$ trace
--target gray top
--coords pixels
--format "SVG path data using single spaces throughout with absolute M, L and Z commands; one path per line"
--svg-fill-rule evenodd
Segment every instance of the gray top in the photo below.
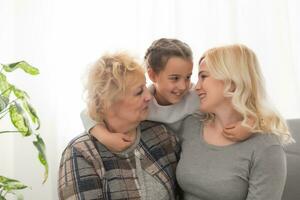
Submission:
M 188 116 L 184 120 L 179 132 L 179 138 L 181 139 L 182 147 L 181 158 L 178 164 L 176 173 L 178 182 L 184 193 L 184 200 L 280 200 L 284 188 L 286 177 L 286 159 L 284 151 L 275 134 L 263 134 L 257 133 L 245 141 L 225 146 L 217 146 L 206 143 L 202 136 L 202 124 L 196 116 Z
M 172 124 L 182 120 L 182 119 L 191 114 L 200 112 L 199 111 L 199 105 L 200 101 L 199 97 L 195 92 L 194 90 L 190 90 L 178 103 L 165 106 L 159 105 L 155 98 L 152 98 L 149 104 L 149 114 L 147 118 L 147 119 L 152 121 L 163 122 L 167 124 Z M 149 89 L 152 94 L 153 94 L 155 90 L 153 86 L 150 86 Z

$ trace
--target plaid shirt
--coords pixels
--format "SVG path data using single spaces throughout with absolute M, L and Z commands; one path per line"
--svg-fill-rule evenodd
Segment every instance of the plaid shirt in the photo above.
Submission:
M 108 150 L 93 137 L 87 134 L 83 134 L 72 140 L 63 152 L 59 170 L 58 190 L 60 199 L 79 199 L 90 200 L 103 199 L 107 200 L 126 199 L 141 199 L 137 183 L 137 176 L 135 176 L 135 165 L 130 164 L 127 158 L 119 157 Z M 174 135 L 168 132 L 163 125 L 148 121 L 140 123 L 141 137 L 139 143 L 136 148 L 141 154 L 141 168 L 160 181 L 165 187 L 169 194 L 170 199 L 174 200 L 177 195 L 177 185 L 175 175 L 176 168 L 179 157 L 179 153 L 180 147 Z

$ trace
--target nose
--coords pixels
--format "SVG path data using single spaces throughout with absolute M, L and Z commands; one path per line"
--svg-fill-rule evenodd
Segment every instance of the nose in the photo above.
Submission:
M 199 78 L 196 84 L 195 89 L 197 91 L 199 91 L 201 89 L 202 85 L 202 82 Z
M 145 92 L 144 99 L 147 103 L 148 102 L 152 99 L 152 95 L 148 89 L 149 88 L 145 87 Z
M 189 86 L 190 82 L 186 80 L 182 79 L 184 80 L 180 80 L 178 83 L 177 88 L 182 91 L 186 90 Z

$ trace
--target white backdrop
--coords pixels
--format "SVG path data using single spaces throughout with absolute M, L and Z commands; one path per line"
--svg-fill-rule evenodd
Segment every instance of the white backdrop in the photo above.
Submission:
M 299 13 L 300 7 L 296 0 L 140 0 L 0 0 L 0 63 L 7 63 L 19 60 L 25 60 L 40 69 L 41 74 L 37 77 L 32 78 L 20 73 L 11 78 L 21 87 L 28 91 L 32 99 L 32 104 L 36 107 L 42 123 L 41 132 L 46 141 L 48 158 L 50 165 L 50 176 L 48 182 L 42 187 L 41 183 L 43 170 L 36 160 L 36 153 L 29 140 L 23 140 L 19 135 L 0 135 L 0 173 L 20 179 L 33 188 L 24 192 L 25 199 L 36 200 L 42 199 L 47 200 L 57 199 L 56 185 L 57 177 L 57 170 L 61 152 L 70 139 L 83 130 L 79 116 L 80 111 L 85 107 L 82 98 L 82 78 L 88 65 L 99 57 L 103 52 L 119 50 L 128 50 L 132 52 L 142 60 L 144 53 L 153 40 L 163 37 L 175 37 L 188 43 L 193 48 L 196 63 L 203 51 L 216 45 L 235 43 L 244 43 L 257 53 L 266 79 L 269 95 L 280 112 L 287 118 L 300 118 L 300 83 L 300 18 Z M 196 64 L 194 68 L 193 82 L 196 82 Z

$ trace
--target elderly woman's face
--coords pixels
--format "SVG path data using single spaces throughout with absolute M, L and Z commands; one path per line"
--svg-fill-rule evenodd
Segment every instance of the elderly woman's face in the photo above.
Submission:
M 146 119 L 148 114 L 148 106 L 149 102 L 152 97 L 146 86 L 146 83 L 144 75 L 143 77 L 139 78 L 138 79 L 131 87 L 127 89 L 125 96 L 123 96 L 121 100 L 117 102 L 112 106 L 116 116 L 123 120 L 130 122 L 128 123 L 133 123 L 142 121 Z

